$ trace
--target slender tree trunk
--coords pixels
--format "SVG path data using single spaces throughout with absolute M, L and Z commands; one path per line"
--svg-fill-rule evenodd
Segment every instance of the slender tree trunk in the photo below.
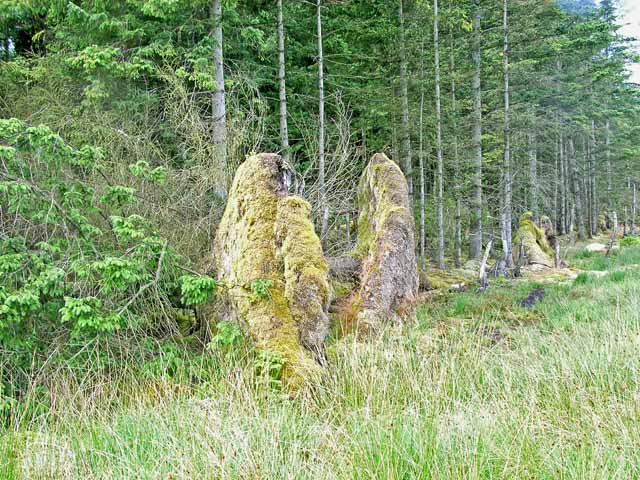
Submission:
M 398 112 L 396 107 L 398 103 L 397 91 L 397 87 L 394 82 L 391 89 L 392 91 L 392 96 L 391 103 L 392 107 L 391 110 L 392 136 L 391 140 L 392 144 L 391 146 L 392 158 L 400 165 L 402 165 L 401 161 L 401 157 L 399 145 L 398 134 Z
M 471 225 L 469 257 L 478 261 L 482 255 L 483 230 L 482 219 L 483 186 L 482 181 L 483 158 L 482 147 L 482 101 L 481 78 L 481 15 L 480 0 L 474 0 L 473 33 L 473 43 L 472 52 L 474 71 L 472 85 L 474 106 L 473 111 L 473 136 L 472 140 L 474 151 L 473 197 L 471 203 Z
M 555 163 L 554 168 L 554 196 L 553 200 L 554 210 L 554 225 L 556 232 L 560 232 L 561 218 L 561 207 L 560 209 L 561 202 L 560 198 L 561 186 L 561 169 L 560 160 L 559 145 L 559 141 L 555 141 L 555 152 L 554 159 Z
M 632 226 L 631 231 L 634 236 L 637 232 L 636 228 L 637 212 L 637 183 L 634 181 L 632 184 L 632 203 L 631 224 Z
M 576 164 L 577 160 L 575 146 L 573 138 L 569 138 L 568 147 L 568 160 L 570 167 L 572 182 L 574 213 L 572 222 L 577 226 L 578 234 L 578 239 L 583 239 L 585 236 L 584 222 L 582 220 L 583 216 L 582 205 L 582 193 L 580 187 L 580 182 L 578 169 Z
M 589 148 L 590 143 L 587 136 L 582 136 L 582 166 L 579 170 L 579 180 L 582 197 L 583 214 L 582 223 L 584 226 L 587 237 L 591 237 L 591 212 L 590 208 L 591 196 L 590 173 L 590 166 L 589 161 L 590 157 Z
M 588 237 L 593 238 L 593 230 L 592 217 L 593 207 L 591 175 L 592 171 L 591 141 L 589 137 L 589 141 L 585 140 L 583 147 L 585 154 L 586 174 L 583 178 L 584 191 L 586 192 L 586 196 L 585 201 L 587 216 Z
M 509 268 L 513 266 L 512 243 L 512 185 L 510 149 L 510 101 L 509 78 L 509 55 L 508 4 L 508 0 L 503 0 L 503 31 L 504 35 L 503 54 L 504 99 L 504 159 L 503 157 L 504 190 L 502 220 L 502 235 L 503 249 L 507 266 Z
M 219 159 L 218 165 L 223 169 L 227 169 L 227 150 L 226 139 L 227 137 L 226 122 L 225 86 L 224 71 L 223 47 L 222 12 L 221 0 L 213 0 L 211 11 L 214 24 L 213 35 L 215 42 L 213 56 L 215 71 L 215 88 L 212 99 L 212 120 L 213 124 L 212 133 L 212 141 L 216 148 L 216 153 Z M 226 185 L 224 185 L 222 195 L 226 197 Z
M 408 85 L 407 70 L 407 64 L 405 38 L 403 0 L 399 0 L 400 45 L 400 67 L 401 99 L 402 108 L 401 127 L 402 145 L 401 152 L 403 169 L 407 179 L 410 198 L 413 194 L 413 185 L 412 168 L 411 147 L 409 125 Z
M 605 145 L 606 151 L 607 173 L 607 207 L 609 211 L 613 211 L 613 176 L 611 159 L 610 140 L 610 120 L 607 118 L 605 126 Z
M 424 89 L 424 41 L 421 45 L 420 58 L 421 93 L 420 98 L 419 131 L 419 177 L 420 197 L 419 201 L 420 209 L 420 229 L 419 248 L 421 258 L 424 258 L 425 254 L 425 200 L 424 155 L 424 133 L 423 129 L 424 105 L 425 96 Z
M 532 130 L 528 135 L 529 153 L 529 183 L 530 205 L 531 211 L 536 219 L 538 217 L 538 181 L 537 152 L 536 135 Z
M 321 9 L 321 0 L 317 0 L 317 11 L 316 15 L 317 25 L 318 68 L 319 107 L 318 161 L 319 202 L 321 218 L 321 241 L 325 241 L 328 228 L 329 211 L 327 203 L 325 179 L 325 102 L 324 79 L 324 67 L 323 44 L 322 30 Z
M 596 157 L 596 151 L 597 147 L 596 142 L 596 129 L 595 120 L 592 120 L 591 125 L 591 130 L 589 154 L 590 172 L 589 177 L 591 189 L 590 188 L 591 206 L 591 217 L 590 221 L 591 227 L 591 235 L 594 236 L 597 234 L 598 201 L 597 194 L 597 180 Z
M 457 101 L 455 71 L 455 62 L 454 43 L 453 26 L 449 31 L 450 46 L 449 53 L 450 60 L 451 98 L 451 124 L 453 139 L 453 151 L 455 175 L 454 182 L 455 183 L 454 192 L 456 204 L 455 225 L 455 237 L 454 260 L 455 266 L 459 268 L 462 263 L 462 206 L 460 189 L 462 181 L 458 145 L 457 116 Z
M 566 169 L 566 165 L 564 153 L 564 137 L 559 124 L 559 135 L 558 148 L 560 169 L 560 231 L 562 235 L 567 235 L 567 223 L 568 211 L 567 206 Z
M 565 215 L 565 234 L 567 233 L 569 226 L 569 218 L 575 213 L 573 209 L 574 203 L 574 199 L 572 195 L 572 177 L 567 137 L 562 134 L 562 141 L 561 146 L 563 154 L 564 176 L 565 206 L 564 205 Z
M 629 215 L 629 210 L 627 206 L 625 206 L 624 209 L 624 219 L 623 236 L 628 236 L 630 233 L 629 227 L 630 223 L 628 213 Z
M 434 53 L 435 75 L 435 92 L 436 114 L 437 168 L 437 210 L 438 232 L 437 264 L 440 269 L 445 269 L 444 213 L 444 184 L 443 161 L 442 132 L 441 97 L 440 86 L 440 74 L 439 51 L 438 0 L 433 0 L 434 30 Z
M 277 0 L 277 21 L 278 43 L 279 65 L 279 98 L 280 110 L 279 114 L 280 126 L 281 148 L 283 158 L 288 164 L 290 160 L 287 114 L 286 83 L 285 79 L 286 75 L 285 62 L 285 40 L 283 14 L 282 0 Z

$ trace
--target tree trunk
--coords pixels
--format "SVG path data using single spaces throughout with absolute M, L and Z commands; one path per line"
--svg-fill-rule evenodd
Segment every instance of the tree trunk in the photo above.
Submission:
M 557 233 L 562 229 L 560 227 L 561 223 L 561 207 L 560 209 L 561 201 L 560 197 L 561 187 L 561 171 L 559 147 L 559 141 L 554 141 L 555 152 L 554 159 L 555 163 L 554 168 L 554 196 L 553 200 L 554 210 L 554 227 Z
M 316 16 L 317 24 L 318 67 L 319 108 L 318 158 L 319 203 L 321 219 L 321 241 L 325 243 L 328 226 L 329 213 L 326 196 L 325 175 L 325 102 L 324 79 L 324 66 L 323 45 L 321 12 L 321 0 L 317 0 L 317 12 Z
M 632 226 L 631 230 L 633 235 L 637 234 L 636 233 L 637 205 L 637 183 L 634 181 L 632 184 L 632 203 L 631 222 L 631 226 Z
M 279 98 L 280 110 L 279 114 L 280 126 L 281 148 L 283 160 L 287 163 L 290 163 L 289 141 L 288 133 L 287 112 L 286 85 L 285 78 L 286 74 L 285 63 L 285 42 L 282 0 L 277 0 L 277 21 L 278 43 L 279 65 Z
M 609 211 L 613 211 L 613 176 L 611 159 L 610 142 L 610 120 L 607 118 L 605 126 L 605 139 L 606 151 L 607 173 L 607 206 Z
M 560 130 L 558 144 L 560 179 L 560 231 L 562 235 L 567 235 L 568 203 L 566 172 L 566 162 L 564 152 L 564 135 Z M 561 129 L 561 124 L 558 128 Z
M 577 227 L 578 235 L 579 240 L 585 238 L 585 231 L 583 219 L 582 200 L 582 193 L 580 187 L 579 174 L 577 166 L 577 160 L 575 148 L 574 139 L 570 137 L 568 145 L 568 160 L 571 173 L 573 196 L 574 213 L 572 221 Z
M 504 35 L 503 54 L 504 105 L 504 156 L 503 160 L 504 188 L 504 194 L 502 218 L 502 239 L 505 258 L 504 258 L 508 268 L 513 267 L 512 242 L 512 184 L 510 150 L 510 101 L 509 78 L 508 9 L 508 0 L 503 0 L 503 31 Z
M 586 195 L 587 225 L 588 227 L 588 237 L 593 239 L 594 233 L 593 214 L 594 210 L 594 206 L 592 194 L 593 190 L 592 181 L 592 148 L 591 137 L 589 136 L 588 140 L 585 140 L 584 148 L 585 152 L 585 162 L 587 166 L 586 174 L 583 179 L 584 180 Z
M 212 99 L 212 119 L 213 125 L 212 134 L 212 141 L 216 148 L 216 153 L 219 159 L 218 165 L 223 169 L 226 169 L 227 163 L 226 139 L 227 135 L 226 126 L 225 81 L 224 76 L 223 49 L 222 10 L 221 0 L 213 0 L 211 13 L 213 18 L 214 26 L 213 35 L 215 42 L 213 57 L 215 69 L 215 88 Z M 223 196 L 226 195 L 226 184 L 225 186 Z
M 537 152 L 536 135 L 532 130 L 528 135 L 529 153 L 529 183 L 530 205 L 530 209 L 536 219 L 538 218 L 538 197 Z
M 451 90 L 451 116 L 452 124 L 451 126 L 453 138 L 453 151 L 455 175 L 454 182 L 455 183 L 454 192 L 456 204 L 455 223 L 455 237 L 454 260 L 455 266 L 459 268 L 462 263 L 462 206 L 460 188 L 462 181 L 458 145 L 457 118 L 457 101 L 456 88 L 453 26 L 449 29 L 450 45 L 450 68 Z
M 591 125 L 590 148 L 589 150 L 590 154 L 589 161 L 590 159 L 590 172 L 589 177 L 591 188 L 590 192 L 591 200 L 591 232 L 594 237 L 597 233 L 597 222 L 598 212 L 597 181 L 596 154 L 597 149 L 596 138 L 596 129 L 595 120 L 592 120 Z
M 434 30 L 434 53 L 435 75 L 436 129 L 437 153 L 437 211 L 438 233 L 437 264 L 440 269 L 445 269 L 444 219 L 443 205 L 444 199 L 444 184 L 443 161 L 442 134 L 441 98 L 440 85 L 439 43 L 438 12 L 438 0 L 433 0 Z
M 421 260 L 425 255 L 425 180 L 424 173 L 424 134 L 423 130 L 424 106 L 425 95 L 424 90 L 424 42 L 421 43 L 420 62 L 421 89 L 420 102 L 419 125 L 419 177 L 420 196 L 419 200 L 420 210 L 419 248 Z
M 409 127 L 408 85 L 407 72 L 407 64 L 405 38 L 404 21 L 403 0 L 399 0 L 400 45 L 400 71 L 401 93 L 401 103 L 402 107 L 401 128 L 402 146 L 401 150 L 403 170 L 407 179 L 409 190 L 409 197 L 413 195 L 412 161 L 411 156 L 411 147 Z
M 473 197 L 471 203 L 471 226 L 469 255 L 471 259 L 479 260 L 482 255 L 483 228 L 482 223 L 482 198 L 483 194 L 482 175 L 483 162 L 482 145 L 482 101 L 481 78 L 481 15 L 480 0 L 474 0 L 473 32 L 473 43 L 472 54 L 474 66 L 474 71 L 472 85 L 474 105 L 473 116 L 473 136 L 472 140 L 474 151 Z
M 565 226 L 567 230 L 571 222 L 575 223 L 574 200 L 572 193 L 572 175 L 567 137 L 563 135 L 562 147 L 564 162 L 564 180 L 565 184 L 564 188 L 565 194 L 565 217 L 566 215 Z M 569 220 L 571 216 L 571 221 Z

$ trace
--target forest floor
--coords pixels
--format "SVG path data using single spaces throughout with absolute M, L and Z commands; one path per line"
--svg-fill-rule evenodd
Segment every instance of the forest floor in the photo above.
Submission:
M 124 372 L 107 376 L 88 369 L 84 376 L 70 366 L 54 375 L 48 409 L 39 413 L 35 404 L 30 416 L 0 437 L 0 478 L 165 479 L 194 478 L 281 479 L 384 479 L 561 478 L 584 479 L 640 478 L 640 254 L 640 247 L 622 247 L 609 257 L 585 251 L 580 245 L 569 255 L 572 266 L 586 271 L 571 279 L 549 283 L 534 279 L 512 282 L 495 280 L 487 291 L 431 295 L 419 308 L 416 323 L 387 330 L 380 338 L 362 343 L 349 336 L 331 344 L 326 376 L 306 395 L 292 400 L 258 381 L 252 352 L 229 351 L 186 357 L 169 349 L 152 370 L 133 364 Z

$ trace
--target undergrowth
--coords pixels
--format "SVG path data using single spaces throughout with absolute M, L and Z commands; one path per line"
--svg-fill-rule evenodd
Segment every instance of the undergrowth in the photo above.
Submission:
M 503 283 L 482 293 L 448 294 L 430 299 L 419 309 L 416 322 L 390 328 L 379 337 L 361 343 L 349 335 L 330 345 L 324 377 L 295 399 L 283 395 L 260 372 L 255 354 L 230 326 L 223 326 L 205 354 L 174 344 L 145 345 L 140 351 L 156 352 L 143 362 L 132 353 L 127 369 L 96 368 L 110 356 L 95 342 L 78 359 L 48 371 L 49 403 L 33 401 L 33 412 L 23 413 L 6 426 L 0 442 L 0 478 L 367 478 L 573 478 L 578 479 L 639 478 L 640 362 L 637 352 L 640 335 L 640 270 L 631 267 L 640 252 L 629 247 L 610 257 L 616 266 L 601 276 L 589 272 L 563 284 Z M 526 298 L 536 298 L 531 306 L 522 306 Z M 41 393 L 34 390 L 29 397 L 36 400 Z

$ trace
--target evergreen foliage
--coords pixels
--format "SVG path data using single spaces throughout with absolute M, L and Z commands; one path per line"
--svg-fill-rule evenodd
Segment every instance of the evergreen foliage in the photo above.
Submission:
M 50 364 L 94 362 L 89 345 L 103 345 L 98 364 L 116 368 L 132 358 L 151 376 L 183 368 L 198 381 L 207 382 L 184 366 L 179 350 L 196 356 L 211 349 L 227 352 L 246 347 L 236 326 L 215 317 L 210 301 L 225 284 L 210 276 L 211 248 L 236 168 L 254 152 L 281 151 L 277 13 L 275 0 L 224 0 L 222 15 L 227 142 L 224 163 L 213 145 L 214 93 L 221 91 L 216 78 L 216 23 L 211 0 L 77 1 L 47 0 L 3 0 L 0 7 L 0 418 L 10 421 L 39 412 L 19 405 Z M 401 165 L 413 187 L 410 200 L 416 222 L 421 222 L 421 263 L 464 264 L 471 231 L 481 221 L 481 247 L 499 235 L 507 191 L 511 192 L 509 214 L 516 218 L 525 212 L 549 216 L 558 234 L 594 236 L 601 227 L 600 216 L 614 212 L 631 227 L 638 224 L 636 194 L 640 176 L 640 88 L 629 81 L 627 66 L 636 56 L 621 33 L 612 0 L 508 0 L 507 7 L 509 48 L 505 51 L 502 2 L 483 0 L 440 0 L 438 57 L 434 54 L 433 3 L 419 0 L 323 1 L 283 1 L 289 159 L 294 169 L 293 186 L 310 202 L 317 232 L 322 230 L 322 204 L 329 207 L 329 229 L 321 239 L 326 254 L 342 254 L 355 246 L 356 183 L 367 159 L 381 151 Z M 317 10 L 322 21 L 326 102 L 326 173 L 319 167 Z M 474 17 L 480 21 L 481 122 L 474 112 Z M 269 296 L 270 280 L 258 278 L 243 287 L 250 306 Z M 253 358 L 256 369 L 278 382 L 283 369 L 283 358 Z M 443 196 L 438 195 L 437 128 L 442 128 Z M 481 146 L 480 205 L 476 205 L 475 156 Z M 505 176 L 504 153 L 511 154 L 511 171 Z M 473 143 L 474 127 L 481 127 L 480 146 Z M 435 60 L 439 58 L 439 85 L 436 91 Z M 172 367 L 156 369 L 158 357 Z M 505 123 L 505 93 L 511 106 Z M 42 405 L 51 403 L 43 386 Z M 510 77 L 509 91 L 505 92 L 505 72 Z M 435 212 L 444 210 L 440 223 Z

